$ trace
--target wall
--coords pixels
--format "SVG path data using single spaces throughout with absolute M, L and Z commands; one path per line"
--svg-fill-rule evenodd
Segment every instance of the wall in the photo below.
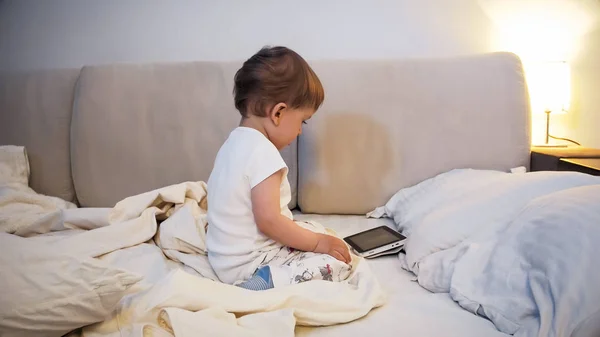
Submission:
M 600 148 L 600 26 L 594 31 L 583 36 L 581 43 L 582 47 L 577 56 L 572 63 L 573 104 L 572 109 L 575 113 L 569 116 L 568 135 L 579 140 L 581 143 L 591 147 Z
M 526 64 L 538 65 L 547 61 L 565 61 L 571 66 L 571 99 L 568 114 L 551 114 L 551 135 L 572 138 L 586 146 L 600 148 L 600 135 L 598 131 L 600 124 L 600 98 L 596 94 L 600 88 L 600 0 L 478 0 L 483 10 L 494 23 L 494 49 L 510 50 L 519 54 Z M 541 111 L 532 111 L 533 143 L 543 143 L 545 134 L 545 114 Z M 543 77 L 543 81 L 551 85 L 552 78 Z
M 223 1 L 187 0 L 170 1 L 152 0 L 2 0 L 0 4 L 0 70 L 61 67 L 80 67 L 84 65 L 120 62 L 148 62 L 206 60 L 238 60 L 246 58 L 264 45 L 282 44 L 291 47 L 308 59 L 333 58 L 383 58 L 444 56 L 508 50 L 499 37 L 499 24 L 490 8 L 510 2 L 521 4 L 520 0 L 312 0 L 299 1 L 283 0 Z M 600 124 L 600 99 L 595 94 L 600 86 L 600 32 L 586 34 L 580 43 L 581 47 L 573 61 L 573 100 L 571 113 L 553 119 L 553 134 L 579 139 L 586 145 L 600 147 L 600 135 L 596 130 Z M 543 116 L 534 118 L 534 143 L 543 140 Z M 570 0 L 574 2 L 598 0 Z
M 285 1 L 281 0 L 225 1 L 93 0 L 5 0 L 0 11 L 0 68 L 68 67 L 111 62 L 131 62 L 245 59 L 265 44 L 282 44 L 295 49 L 306 58 L 373 58 L 411 56 L 447 55 L 489 51 L 491 46 L 489 37 L 492 27 L 475 1 L 469 0 L 440 1 L 436 0 L 367 1 L 359 0 L 331 0 Z

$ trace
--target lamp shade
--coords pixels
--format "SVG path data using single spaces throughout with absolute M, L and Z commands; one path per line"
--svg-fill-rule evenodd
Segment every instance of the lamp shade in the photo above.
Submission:
M 565 113 L 569 110 L 571 95 L 571 77 L 569 65 L 565 62 L 538 62 L 525 65 L 525 72 L 530 98 L 532 113 L 544 113 L 549 110 L 552 114 L 558 114 Z

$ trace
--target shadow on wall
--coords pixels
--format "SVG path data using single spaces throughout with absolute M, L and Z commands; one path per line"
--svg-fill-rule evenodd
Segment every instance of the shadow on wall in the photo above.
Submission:
M 346 113 L 326 113 L 317 124 L 301 137 L 301 151 L 304 155 L 300 166 L 302 170 L 300 184 L 304 185 L 300 197 L 300 206 L 305 213 L 364 214 L 387 201 L 382 194 L 382 186 L 393 165 L 388 129 L 369 116 Z

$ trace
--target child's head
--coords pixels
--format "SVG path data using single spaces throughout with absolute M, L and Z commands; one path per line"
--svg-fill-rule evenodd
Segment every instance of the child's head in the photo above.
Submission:
M 235 105 L 244 119 L 253 119 L 260 124 L 276 147 L 280 149 L 288 145 L 301 133 L 302 123 L 311 117 L 323 102 L 324 98 L 324 91 L 320 80 L 303 58 L 292 50 L 284 47 L 265 47 L 246 61 L 236 74 L 234 87 Z

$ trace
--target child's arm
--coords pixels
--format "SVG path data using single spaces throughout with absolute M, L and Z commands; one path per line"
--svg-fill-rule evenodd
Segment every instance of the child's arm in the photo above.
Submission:
M 270 238 L 286 246 L 305 251 L 323 253 L 328 254 L 337 259 L 344 262 L 349 263 L 351 259 L 348 249 L 344 242 L 338 238 L 324 234 L 315 233 L 299 226 L 293 221 L 281 214 L 280 203 L 280 187 L 283 171 L 280 170 L 256 185 L 251 191 L 252 208 L 255 220 L 260 231 Z

